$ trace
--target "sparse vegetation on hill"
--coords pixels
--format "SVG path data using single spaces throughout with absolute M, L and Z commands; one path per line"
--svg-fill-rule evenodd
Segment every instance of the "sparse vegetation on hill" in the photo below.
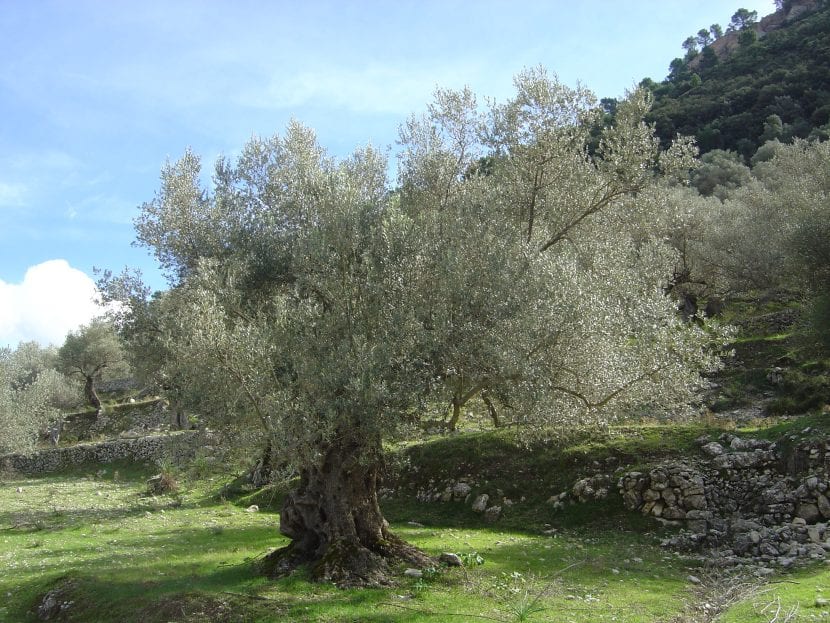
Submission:
M 789 11 L 782 10 L 781 15 L 792 15 L 776 29 L 759 36 L 740 38 L 737 32 L 724 47 L 724 37 L 686 55 L 672 62 L 670 75 L 659 84 L 649 79 L 643 81 L 654 93 L 655 105 L 648 117 L 663 142 L 673 140 L 678 133 L 695 137 L 703 153 L 715 149 L 732 150 L 748 160 L 765 141 L 775 139 L 783 141 L 811 137 L 826 139 L 830 130 L 830 8 L 827 3 L 788 3 Z M 809 11 L 793 10 L 793 5 L 809 4 Z M 743 31 L 755 35 L 754 28 Z M 721 53 L 712 52 L 717 47 Z

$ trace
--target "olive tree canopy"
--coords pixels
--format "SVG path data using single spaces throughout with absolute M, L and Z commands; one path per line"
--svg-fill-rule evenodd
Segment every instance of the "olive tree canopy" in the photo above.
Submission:
M 300 471 L 300 484 L 285 500 L 279 528 L 293 543 L 269 557 L 265 567 L 276 574 L 302 562 L 313 562 L 313 576 L 343 584 L 373 584 L 386 579 L 389 559 L 424 565 L 428 558 L 390 533 L 377 504 L 376 487 L 384 440 L 403 432 L 436 404 L 456 404 L 483 394 L 503 398 L 525 423 L 528 436 L 541 427 L 570 427 L 611 420 L 638 411 L 673 414 L 691 399 L 701 371 L 715 366 L 708 330 L 680 321 L 665 291 L 675 252 L 649 230 L 651 202 L 639 203 L 637 195 L 653 187 L 655 176 L 689 168 L 693 149 L 683 141 L 664 153 L 642 118 L 650 102 L 641 90 L 622 101 L 594 156 L 586 148 L 599 111 L 590 92 L 566 88 L 539 68 L 518 75 L 514 98 L 483 112 L 470 91 L 439 91 L 424 116 L 413 117 L 402 127 L 398 185 L 390 189 L 387 160 L 370 146 L 339 162 L 326 154 L 309 129 L 292 122 L 282 136 L 251 139 L 235 163 L 219 159 L 210 191 L 202 185 L 200 159 L 191 152 L 164 167 L 157 197 L 144 205 L 136 224 L 139 241 L 153 250 L 170 279 L 166 340 L 185 395 L 201 413 L 234 427 L 262 431 Z
M 124 349 L 119 337 L 111 323 L 103 319 L 96 319 L 75 331 L 69 332 L 64 343 L 57 352 L 62 369 L 67 375 L 80 379 L 84 384 L 84 395 L 89 404 L 100 410 L 102 406 L 95 385 L 107 374 L 111 375 L 126 374 L 128 370 Z
M 830 142 L 796 141 L 788 145 L 776 142 L 767 143 L 756 156 L 764 151 L 763 158 L 755 158 L 751 180 L 735 191 L 712 222 L 710 239 L 711 249 L 708 256 L 712 264 L 717 266 L 734 291 L 781 289 L 801 294 L 815 303 L 813 323 L 825 348 L 830 347 Z
M 52 349 L 40 347 L 36 342 L 19 343 L 16 349 L 0 349 L 0 453 L 13 452 L 28 452 L 34 449 L 40 432 L 60 417 L 60 408 L 75 405 L 78 397 L 65 377 L 54 368 L 56 356 Z

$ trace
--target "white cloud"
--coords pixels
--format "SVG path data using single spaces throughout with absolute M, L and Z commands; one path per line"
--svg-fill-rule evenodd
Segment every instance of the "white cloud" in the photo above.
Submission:
M 45 345 L 52 344 L 61 345 L 68 331 L 76 329 L 102 313 L 101 307 L 96 303 L 97 291 L 94 281 L 82 271 L 71 267 L 66 260 L 56 258 L 28 268 L 21 284 L 11 284 L 0 280 L 0 347 L 7 346 L 15 347 L 19 342 L 33 340 Z
M 17 183 L 7 183 L 0 180 L 0 209 L 7 207 L 19 207 L 23 205 L 26 192 L 26 189 L 24 185 Z

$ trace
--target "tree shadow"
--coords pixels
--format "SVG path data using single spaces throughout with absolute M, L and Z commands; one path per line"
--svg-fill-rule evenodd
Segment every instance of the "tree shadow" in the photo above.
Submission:
M 465 611 L 475 612 L 479 601 L 493 609 L 493 586 L 523 577 L 529 580 L 514 587 L 547 592 L 544 603 L 560 603 L 566 590 L 587 592 L 620 578 L 611 571 L 614 565 L 628 579 L 643 583 L 652 582 L 657 595 L 676 570 L 665 571 L 663 581 L 653 579 L 656 564 L 666 569 L 659 550 L 644 562 L 620 564 L 622 558 L 654 546 L 636 536 L 581 547 L 577 536 L 545 537 L 491 527 L 486 529 L 396 526 L 398 534 L 426 550 L 467 552 L 471 549 L 463 543 L 469 537 L 483 543 L 484 565 L 447 569 L 435 585 L 427 585 L 425 590 L 460 591 L 460 602 L 417 601 L 418 582 L 399 574 L 398 585 L 387 589 L 344 590 L 310 582 L 306 573 L 300 572 L 279 580 L 270 580 L 258 574 L 255 564 L 257 557 L 266 553 L 266 547 L 286 544 L 273 525 L 219 527 L 206 524 L 200 527 L 163 527 L 106 541 L 106 537 L 53 546 L 37 554 L 37 573 L 18 573 L 22 592 L 30 596 L 24 607 L 30 611 L 56 581 L 70 577 L 73 607 L 66 620 L 79 621 L 120 620 L 153 623 L 168 621 L 362 621 L 369 623 L 439 620 L 465 620 Z M 576 605 L 608 614 L 610 606 L 580 603 Z
M 71 604 L 55 620 L 90 622 L 117 620 L 126 623 L 193 623 L 206 621 L 231 623 L 301 621 L 364 621 L 368 623 L 387 623 L 409 620 L 401 612 L 384 606 L 390 598 L 388 589 L 363 589 L 341 590 L 332 586 L 312 584 L 300 574 L 278 581 L 268 580 L 258 574 L 254 565 L 248 561 L 195 573 L 185 564 L 169 567 L 165 577 L 156 577 L 147 569 L 143 569 L 145 577 L 123 575 L 116 562 L 97 559 L 71 569 L 53 569 L 47 578 L 31 579 L 20 584 L 19 590 L 30 597 L 20 607 L 29 620 L 36 620 L 34 614 L 48 592 L 58 590 L 62 601 Z M 141 567 L 141 559 L 127 564 Z

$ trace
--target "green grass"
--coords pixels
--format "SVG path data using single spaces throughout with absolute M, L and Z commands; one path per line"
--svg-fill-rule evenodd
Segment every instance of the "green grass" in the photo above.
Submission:
M 570 444 L 538 444 L 529 452 L 518 452 L 512 432 L 466 433 L 407 446 L 396 460 L 418 465 L 418 483 L 476 474 L 477 489 L 495 494 L 497 487 L 517 500 L 496 524 L 487 524 L 463 502 L 419 503 L 406 493 L 410 480 L 400 479 L 404 491 L 383 503 L 394 532 L 433 555 L 451 551 L 471 559 L 477 553 L 484 562 L 412 580 L 398 568 L 396 585 L 380 589 L 346 590 L 309 582 L 303 571 L 278 581 L 257 576 L 252 561 L 288 541 L 278 533 L 279 489 L 241 492 L 225 486 L 229 478 L 215 474 L 191 481 L 183 474 L 177 495 L 147 496 L 145 480 L 153 471 L 146 465 L 81 466 L 64 473 L 36 478 L 9 476 L 0 479 L 0 605 L 0 623 L 37 620 L 34 609 L 48 590 L 61 587 L 60 599 L 72 602 L 61 620 L 146 622 L 247 621 L 315 621 L 416 622 L 496 620 L 561 621 L 610 621 L 629 622 L 684 621 L 706 595 L 687 579 L 690 574 L 705 576 L 699 560 L 660 549 L 663 528 L 636 514 L 625 512 L 616 493 L 602 501 L 568 506 L 556 512 L 544 500 L 572 483 L 576 476 L 595 472 L 595 465 L 644 463 L 689 451 L 700 433 L 718 431 L 689 423 L 681 426 L 631 426 L 571 439 Z M 829 581 L 826 567 L 795 573 L 799 585 L 774 584 L 782 603 L 814 603 L 815 594 L 795 588 Z M 730 611 L 731 621 L 752 620 L 760 595 L 750 595 Z M 783 425 L 775 432 L 785 434 L 799 426 L 826 424 L 820 413 L 804 420 Z M 251 503 L 260 504 L 260 512 L 245 512 Z
M 206 503 L 204 494 L 197 491 L 190 495 L 154 497 L 144 495 L 144 474 L 141 470 L 109 472 L 105 476 L 70 474 L 40 478 L 6 478 L 0 491 L 0 564 L 7 570 L 0 579 L 0 589 L 5 596 L 5 615 L 0 609 L 0 620 L 21 621 L 39 595 L 61 578 L 72 580 L 73 620 L 152 620 L 136 614 L 154 600 L 178 593 L 232 591 L 255 579 L 246 566 L 228 566 L 244 562 L 244 557 L 258 555 L 263 548 L 281 541 L 276 531 L 275 515 L 246 513 L 230 503 Z
M 554 535 L 541 535 L 541 526 L 483 525 L 479 516 L 469 517 L 462 504 L 391 503 L 386 510 L 397 533 L 434 555 L 446 551 L 483 556 L 484 564 L 444 571 L 433 578 L 414 580 L 400 574 L 398 584 L 386 589 L 346 590 L 308 582 L 303 573 L 273 582 L 255 574 L 250 561 L 287 541 L 277 532 L 278 516 L 268 510 L 246 513 L 247 498 L 238 505 L 215 497 L 220 481 L 184 482 L 182 495 L 153 497 L 144 493 L 147 470 L 122 468 L 99 475 L 91 470 L 38 478 L 5 477 L 0 486 L 0 596 L 0 622 L 36 620 L 33 609 L 49 589 L 61 586 L 70 604 L 65 621 L 440 621 L 452 614 L 454 620 L 474 620 L 475 615 L 513 621 L 523 603 L 544 609 L 527 620 L 545 621 L 553 611 L 565 621 L 654 621 L 665 613 L 667 600 L 678 608 L 690 594 L 686 576 L 694 562 L 664 552 L 655 545 L 658 534 L 635 523 L 618 522 L 616 531 L 601 530 L 608 523 L 584 521 L 580 527 L 564 528 Z M 419 520 L 422 526 L 408 525 L 409 520 Z
M 790 573 L 783 579 L 758 588 L 756 593 L 748 596 L 727 611 L 721 619 L 722 623 L 767 623 L 774 620 L 781 621 L 830 621 L 830 606 L 817 604 L 817 598 L 830 600 L 830 567 L 820 567 Z M 788 614 L 794 618 L 787 619 Z

